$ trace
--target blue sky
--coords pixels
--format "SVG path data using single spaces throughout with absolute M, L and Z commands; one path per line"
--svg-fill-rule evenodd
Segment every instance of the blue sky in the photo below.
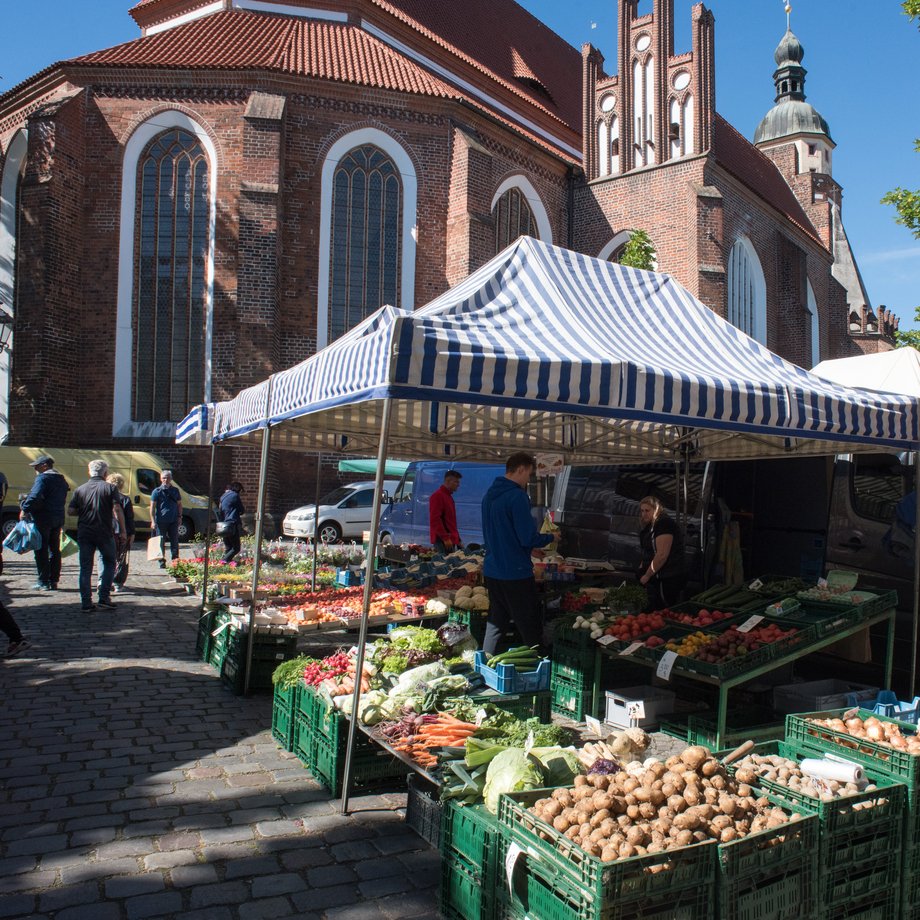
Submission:
M 913 152 L 913 138 L 920 136 L 920 95 L 916 91 L 916 61 L 920 59 L 920 29 L 903 15 L 898 0 L 793 0 L 792 27 L 805 47 L 808 98 L 828 121 L 836 144 L 833 175 L 844 186 L 844 220 L 874 306 L 885 304 L 902 318 L 902 328 L 914 326 L 914 309 L 920 305 L 920 244 L 907 229 L 894 224 L 893 210 L 878 203 L 884 192 L 896 185 L 920 189 L 920 154 Z M 3 0 L 4 53 L 0 68 L 1 92 L 54 62 L 135 38 L 140 33 L 127 12 L 135 0 Z M 782 0 L 708 0 L 716 17 L 717 109 L 748 138 L 773 102 L 773 51 L 786 27 Z M 604 52 L 608 73 L 616 70 L 616 0 L 519 0 L 527 8 L 576 47 L 589 40 Z M 690 0 L 675 0 L 676 52 L 690 50 Z M 640 12 L 651 8 L 651 0 L 640 0 Z

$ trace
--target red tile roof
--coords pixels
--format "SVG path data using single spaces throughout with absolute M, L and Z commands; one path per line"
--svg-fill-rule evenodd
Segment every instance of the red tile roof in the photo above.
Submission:
M 760 197 L 779 211 L 802 230 L 823 245 L 820 237 L 792 190 L 772 160 L 755 147 L 721 116 L 715 114 L 712 152 L 718 163 Z
M 159 67 L 172 69 L 244 70 L 258 69 L 445 98 L 463 98 L 463 94 L 361 29 L 343 24 L 235 10 L 218 12 L 171 29 L 73 59 L 67 64 L 80 66 L 135 67 Z
M 581 94 L 581 53 L 513 0 L 463 0 L 459 2 L 434 2 L 430 0 L 371 0 L 374 4 L 405 22 L 435 43 L 461 57 L 481 71 L 494 77 L 557 118 L 580 136 L 582 111 Z M 545 88 L 549 98 L 521 81 L 522 76 L 537 82 Z

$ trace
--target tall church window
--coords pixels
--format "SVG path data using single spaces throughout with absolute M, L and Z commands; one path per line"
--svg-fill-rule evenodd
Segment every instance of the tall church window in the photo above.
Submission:
M 654 108 L 655 92 L 654 59 L 649 55 L 644 65 L 638 59 L 633 63 L 634 138 L 635 166 L 640 167 L 656 163 L 654 129 L 655 112 Z
M 602 120 L 597 123 L 598 153 L 598 172 L 600 176 L 606 176 L 610 174 L 611 159 L 609 154 L 610 136 L 610 131 L 606 122 Z
M 495 225 L 495 251 L 499 252 L 523 235 L 538 237 L 534 215 L 520 187 L 511 187 L 501 195 L 493 208 L 493 214 Z
M 611 121 L 610 130 L 610 147 L 611 171 L 614 175 L 620 172 L 620 150 L 619 121 L 618 117 L 614 116 Z
M 133 420 L 143 422 L 166 422 L 182 418 L 189 408 L 205 400 L 205 346 L 208 296 L 208 257 L 210 216 L 208 159 L 198 138 L 187 130 L 175 128 L 159 134 L 148 146 L 138 161 L 136 268 Z
M 403 185 L 394 159 L 374 144 L 365 144 L 347 151 L 335 168 L 332 180 L 331 235 L 329 298 L 329 341 L 335 340 L 385 304 L 399 305 L 401 282 Z
M 752 244 L 747 237 L 740 237 L 730 250 L 728 272 L 728 321 L 762 344 L 766 344 L 766 286 L 761 264 Z
M 815 294 L 810 281 L 806 281 L 806 305 L 809 316 L 809 342 L 810 346 L 809 350 L 810 366 L 812 368 L 820 362 L 820 328 L 818 310 Z

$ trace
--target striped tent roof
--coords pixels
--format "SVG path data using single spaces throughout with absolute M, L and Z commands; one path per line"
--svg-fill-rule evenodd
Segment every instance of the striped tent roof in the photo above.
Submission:
M 356 455 L 376 452 L 385 399 L 393 398 L 389 445 L 390 457 L 493 460 L 516 450 L 563 453 L 568 460 L 636 462 L 691 456 L 696 459 L 752 458 L 826 453 L 884 446 L 913 449 L 919 443 L 916 401 L 897 395 L 854 390 L 818 378 L 779 357 L 712 312 L 669 276 L 627 268 L 522 237 L 459 285 L 414 313 L 386 306 L 318 354 L 215 407 L 213 435 L 217 440 L 249 436 L 270 423 L 275 446 Z

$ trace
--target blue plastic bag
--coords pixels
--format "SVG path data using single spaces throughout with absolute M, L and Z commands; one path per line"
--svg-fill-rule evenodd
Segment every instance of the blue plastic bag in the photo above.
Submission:
M 18 521 L 11 531 L 3 541 L 3 546 L 17 553 L 22 554 L 39 549 L 42 544 L 41 535 L 33 521 Z

